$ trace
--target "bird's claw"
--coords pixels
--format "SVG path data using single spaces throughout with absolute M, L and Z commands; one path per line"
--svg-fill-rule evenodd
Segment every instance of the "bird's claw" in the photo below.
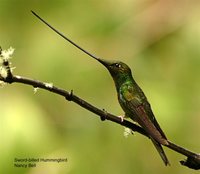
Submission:
M 122 122 L 124 121 L 124 116 L 116 116 L 121 119 L 121 123 Z

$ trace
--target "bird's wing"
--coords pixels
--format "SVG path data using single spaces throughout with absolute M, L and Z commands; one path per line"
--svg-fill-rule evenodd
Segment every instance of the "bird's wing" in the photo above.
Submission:
M 133 119 L 141 125 L 147 132 L 150 136 L 158 142 L 165 145 L 167 142 L 166 137 L 160 127 L 154 116 L 152 118 L 152 115 L 149 116 L 150 112 L 153 112 L 148 110 L 151 110 L 150 105 L 148 103 L 148 101 L 144 102 L 144 99 L 140 96 L 142 95 L 135 94 L 135 93 L 133 90 L 135 89 L 129 86 L 127 91 L 125 89 L 122 95 L 123 95 L 125 102 L 126 100 L 126 105 L 129 111 L 129 115 L 128 116 Z M 148 104 L 149 106 L 149 108 L 148 109 Z
M 167 138 L 160 126 L 157 121 L 154 115 L 149 102 L 148 101 L 148 100 L 142 90 L 139 86 L 137 86 L 137 90 L 141 99 L 141 103 L 142 103 L 145 110 L 148 116 L 154 125 L 165 139 L 167 139 Z
M 159 131 L 166 140 L 167 138 L 165 134 L 161 128 L 154 115 L 150 105 L 148 101 L 146 101 L 148 100 L 144 101 L 143 105 L 144 105 L 145 110 L 147 113 L 147 114 L 153 123 L 154 125 Z

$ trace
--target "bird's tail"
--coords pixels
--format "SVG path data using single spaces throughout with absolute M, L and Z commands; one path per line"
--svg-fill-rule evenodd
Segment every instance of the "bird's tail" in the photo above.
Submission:
M 151 139 L 158 152 L 161 157 L 163 161 L 166 166 L 171 164 L 169 162 L 169 161 L 160 143 L 157 142 L 153 139 Z

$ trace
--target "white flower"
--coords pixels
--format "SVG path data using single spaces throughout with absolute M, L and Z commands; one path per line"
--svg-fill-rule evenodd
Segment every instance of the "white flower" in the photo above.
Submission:
M 132 135 L 132 130 L 129 128 L 125 127 L 124 130 L 124 137 L 127 138 L 131 133 Z
M 2 56 L 4 60 L 6 60 L 10 59 L 12 55 L 14 52 L 14 48 L 10 47 L 10 48 L 6 50 L 2 50 L 1 55 Z
M 0 77 L 6 79 L 8 75 L 8 69 L 11 73 L 12 71 L 14 68 L 15 67 L 10 67 L 11 63 L 8 61 L 11 57 L 14 51 L 14 48 L 10 47 L 9 49 L 5 50 L 1 50 L 0 57 Z

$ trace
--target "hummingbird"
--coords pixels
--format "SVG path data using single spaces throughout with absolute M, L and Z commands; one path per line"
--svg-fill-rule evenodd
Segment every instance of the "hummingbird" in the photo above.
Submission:
M 167 138 L 156 119 L 151 108 L 151 106 L 147 99 L 147 98 L 142 90 L 136 82 L 133 77 L 131 70 L 128 65 L 120 61 L 109 61 L 98 57 L 82 48 L 63 34 L 53 27 L 38 15 L 35 12 L 31 11 L 36 17 L 49 27 L 55 32 L 80 50 L 85 53 L 99 62 L 108 70 L 114 81 L 117 93 L 118 100 L 120 105 L 125 113 L 125 117 L 127 117 L 131 119 L 135 122 L 139 124 L 147 133 L 157 150 L 165 165 L 170 165 L 169 161 L 161 145 L 169 145 Z

